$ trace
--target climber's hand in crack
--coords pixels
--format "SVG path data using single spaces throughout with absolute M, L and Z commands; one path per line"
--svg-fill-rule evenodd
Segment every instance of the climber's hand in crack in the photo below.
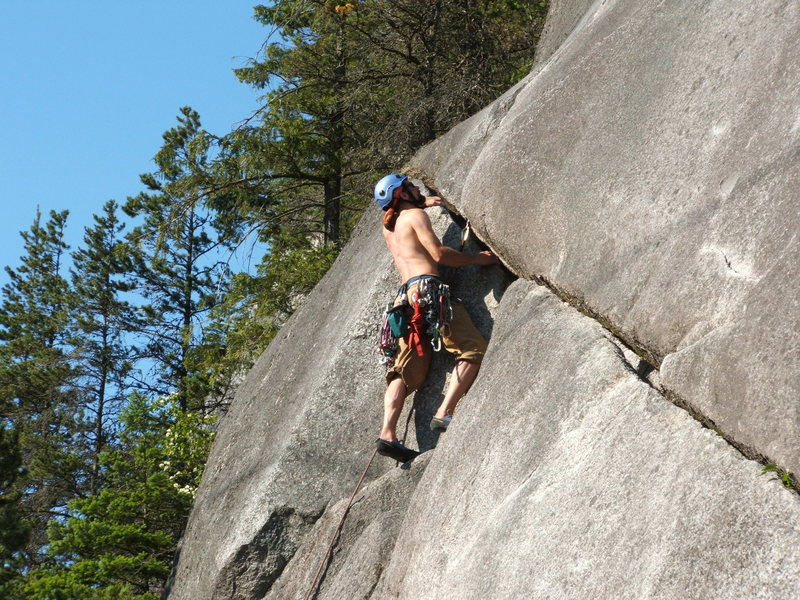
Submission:
M 476 264 L 483 266 L 495 265 L 500 263 L 499 259 L 495 254 L 490 251 L 483 251 L 475 255 L 477 261 Z
M 445 202 L 440 197 L 436 196 L 429 196 L 425 198 L 424 205 L 426 208 L 438 206 L 445 206 Z

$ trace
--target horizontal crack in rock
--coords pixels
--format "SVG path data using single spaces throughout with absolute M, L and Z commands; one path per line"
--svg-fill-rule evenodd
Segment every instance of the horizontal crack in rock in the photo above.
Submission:
M 654 370 L 658 373 L 663 357 L 638 340 L 633 340 L 614 327 L 611 321 L 595 311 L 581 298 L 566 292 L 543 275 L 522 276 L 512 268 L 505 266 L 514 276 L 533 281 L 545 287 L 558 298 L 584 315 L 599 323 L 619 343 L 630 349 L 642 359 L 637 366 L 632 365 L 624 355 L 621 349 L 617 347 L 621 358 L 628 369 L 664 397 L 668 401 L 686 412 L 703 426 L 715 432 L 733 448 L 746 458 L 775 469 L 786 487 L 800 494 L 800 481 L 796 475 L 777 466 L 766 456 L 751 446 L 739 442 L 723 431 L 708 417 L 695 408 L 690 403 L 673 392 L 653 385 L 648 378 Z M 433 190 L 433 178 L 419 170 L 415 175 L 425 182 L 426 186 Z M 459 224 L 466 223 L 465 218 L 448 202 L 448 209 Z M 481 245 L 491 250 L 491 246 L 475 236 Z M 727 257 L 723 255 L 727 266 L 736 273 Z M 504 260 L 505 265 L 510 264 Z

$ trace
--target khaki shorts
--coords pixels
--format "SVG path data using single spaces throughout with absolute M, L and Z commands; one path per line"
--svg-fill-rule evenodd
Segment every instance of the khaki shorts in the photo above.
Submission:
M 441 331 L 442 344 L 447 351 L 455 355 L 455 360 L 480 363 L 487 348 L 487 341 L 475 327 L 465 307 L 460 301 L 452 300 L 453 319 Z M 398 348 L 393 366 L 386 376 L 387 384 L 399 375 L 407 387 L 407 394 L 414 392 L 422 386 L 428 373 L 433 353 L 429 335 L 422 340 L 424 351 L 422 356 L 407 345 L 407 337 L 398 339 Z M 410 286 L 407 293 L 410 302 L 419 285 L 415 283 Z

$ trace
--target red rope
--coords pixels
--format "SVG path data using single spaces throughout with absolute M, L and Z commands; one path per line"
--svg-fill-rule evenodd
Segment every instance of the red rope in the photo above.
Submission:
M 377 447 L 373 452 L 359 480 L 345 509 L 328 547 L 318 569 L 311 586 L 305 596 L 305 600 L 309 600 L 315 590 L 318 590 L 320 583 L 320 578 L 324 567 L 340 533 L 347 515 L 354 502 L 355 497 L 377 453 Z

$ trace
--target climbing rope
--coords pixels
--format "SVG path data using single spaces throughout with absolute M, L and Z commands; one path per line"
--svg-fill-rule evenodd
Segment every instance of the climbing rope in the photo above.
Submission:
M 314 592 L 317 591 L 321 582 L 320 579 L 324 568 L 335 545 L 349 511 L 353 504 L 356 496 L 371 465 L 377 453 L 377 447 L 373 452 L 353 491 L 352 495 L 344 511 L 327 549 L 312 583 L 304 600 L 309 600 Z
M 354 502 L 355 497 L 362 484 L 365 477 L 377 453 L 377 446 L 369 460 L 357 483 L 346 508 L 334 533 L 309 590 L 304 599 L 309 600 L 314 592 L 317 591 L 321 583 L 320 578 L 324 568 L 334 547 L 342 528 L 347 515 Z M 416 398 L 410 409 L 406 423 L 403 441 L 405 441 L 411 419 L 416 407 Z

